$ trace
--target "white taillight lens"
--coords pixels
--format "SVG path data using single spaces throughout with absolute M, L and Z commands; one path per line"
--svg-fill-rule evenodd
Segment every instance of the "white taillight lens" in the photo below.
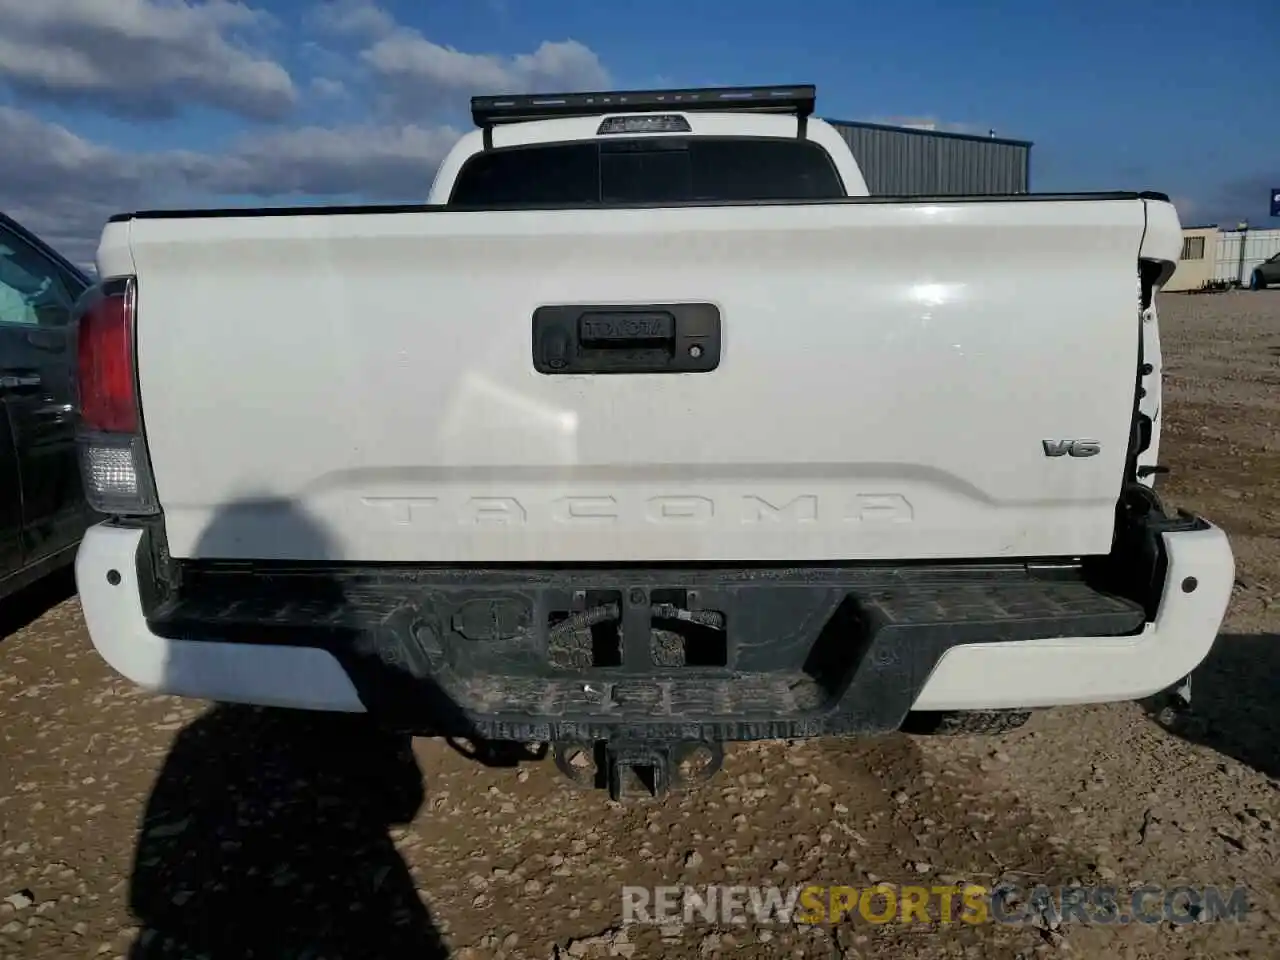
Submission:
M 99 497 L 123 497 L 136 498 L 138 491 L 138 476 L 131 449 L 100 446 L 85 446 L 84 459 L 86 480 Z
M 158 506 L 152 482 L 147 452 L 142 437 L 86 432 L 79 437 L 80 464 L 86 499 L 92 509 L 103 514 L 146 515 L 157 512 Z

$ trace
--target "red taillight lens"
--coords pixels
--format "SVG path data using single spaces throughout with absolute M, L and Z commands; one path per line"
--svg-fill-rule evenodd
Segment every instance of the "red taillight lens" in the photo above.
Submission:
M 78 334 L 78 387 L 82 423 L 90 430 L 118 433 L 137 433 L 139 424 L 134 365 L 133 338 L 134 286 L 132 281 L 112 282 L 92 298 L 80 318 Z
M 77 309 L 77 390 L 80 411 L 77 447 L 86 500 L 93 510 L 104 515 L 141 516 L 158 514 L 159 509 L 142 427 L 135 372 L 134 331 L 136 308 L 136 287 L 133 278 L 112 278 L 88 293 Z

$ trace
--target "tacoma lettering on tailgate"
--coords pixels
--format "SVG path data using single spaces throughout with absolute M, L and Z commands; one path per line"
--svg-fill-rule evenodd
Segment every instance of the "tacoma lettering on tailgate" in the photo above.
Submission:
M 811 494 L 793 496 L 788 499 L 749 494 L 714 499 L 703 495 L 667 495 L 638 499 L 599 495 L 559 497 L 553 501 L 527 504 L 512 496 L 438 497 L 363 497 L 362 503 L 392 524 L 440 527 L 445 524 L 522 526 L 529 523 L 592 526 L 649 524 L 691 527 L 711 522 L 718 517 L 740 525 L 805 525 L 828 519 L 860 523 L 905 523 L 914 520 L 913 506 L 900 494 L 881 493 L 821 497 Z

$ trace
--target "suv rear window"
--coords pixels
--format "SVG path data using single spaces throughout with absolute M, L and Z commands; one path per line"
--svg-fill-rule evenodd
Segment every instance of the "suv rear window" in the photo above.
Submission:
M 816 143 L 797 139 L 674 137 L 655 137 L 500 148 L 471 156 L 459 172 L 449 202 L 450 206 L 472 208 L 531 205 L 576 206 L 836 199 L 846 194 L 829 155 Z

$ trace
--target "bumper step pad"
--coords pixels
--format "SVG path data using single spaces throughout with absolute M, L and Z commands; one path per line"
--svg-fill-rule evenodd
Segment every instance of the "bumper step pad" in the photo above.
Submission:
M 339 658 L 369 709 L 422 732 L 496 739 L 556 741 L 636 740 L 715 741 L 879 732 L 898 729 L 939 658 L 955 645 L 1125 635 L 1141 630 L 1145 617 L 1142 605 L 1095 589 L 1076 568 L 1040 569 L 1010 565 L 614 570 L 430 570 L 390 573 L 383 568 L 328 570 L 205 568 L 190 570 L 179 593 L 150 612 L 151 630 L 171 637 L 323 647 Z M 568 659 L 559 646 L 567 636 L 581 644 Z

